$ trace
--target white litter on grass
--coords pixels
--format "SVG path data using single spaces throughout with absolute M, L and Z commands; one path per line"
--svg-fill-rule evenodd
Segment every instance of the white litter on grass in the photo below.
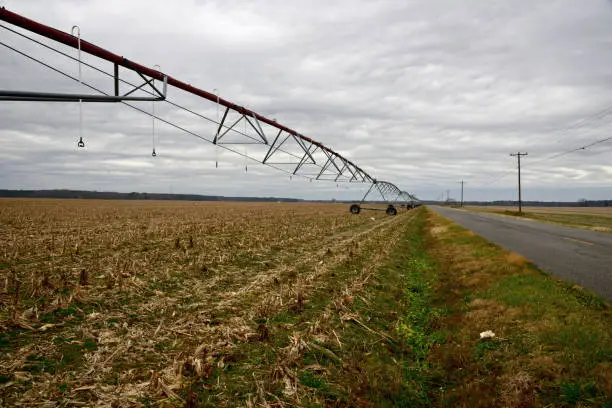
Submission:
M 371 220 L 374 221 L 375 221 L 375 218 L 374 217 L 370 217 Z
M 495 337 L 495 333 L 493 331 L 489 330 L 485 331 L 480 333 L 480 339 L 490 339 Z

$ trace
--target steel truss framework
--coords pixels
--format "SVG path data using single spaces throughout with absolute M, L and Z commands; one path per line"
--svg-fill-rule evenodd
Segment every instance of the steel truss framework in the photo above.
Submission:
M 1 45 L 62 75 L 76 81 L 96 92 L 96 95 L 48 93 L 4 90 L 0 90 L 0 100 L 9 101 L 82 102 L 119 102 L 180 130 L 250 159 L 283 171 L 292 176 L 299 176 L 314 180 L 327 180 L 337 182 L 359 182 L 372 184 L 362 202 L 375 187 L 385 201 L 414 201 L 415 197 L 401 190 L 391 182 L 378 181 L 350 160 L 319 142 L 303 135 L 292 129 L 242 106 L 237 105 L 214 94 L 188 84 L 163 73 L 132 61 L 72 35 L 21 16 L 2 7 L 0 11 L 0 19 L 12 25 L 73 48 L 112 64 L 113 74 L 102 70 L 21 32 L 4 25 L 0 27 L 54 52 L 86 66 L 113 79 L 114 92 L 106 92 L 7 44 L 0 41 Z M 198 133 L 158 116 L 130 103 L 136 101 L 162 101 L 170 104 L 214 125 L 215 129 L 210 136 Z M 168 85 L 216 104 L 218 113 L 216 120 L 165 98 Z M 139 86 L 119 77 L 120 67 L 135 72 L 144 82 Z M 120 83 L 130 85 L 130 91 L 120 94 Z M 249 145 L 249 152 L 242 153 L 235 145 Z M 161 92 L 155 85 L 154 80 L 162 81 L 163 87 Z M 132 95 L 137 91 L 146 96 Z
M 417 198 L 413 195 L 405 191 L 400 190 L 398 187 L 391 183 L 380 181 L 374 181 L 362 199 L 358 204 L 352 204 L 349 209 L 352 214 L 359 214 L 362 210 L 383 211 L 387 214 L 393 216 L 397 214 L 397 210 L 396 206 L 410 210 L 420 205 Z M 370 207 L 364 207 L 363 205 L 368 197 L 373 192 L 377 192 L 386 204 L 386 208 Z M 380 204 L 380 201 L 375 200 L 371 200 L 366 203 L 373 204 Z
M 413 195 L 405 191 L 400 190 L 395 184 L 383 181 L 375 181 L 365 194 L 360 202 L 360 205 L 364 203 L 374 190 L 378 192 L 384 201 L 388 204 L 394 205 L 392 204 L 410 205 L 414 206 L 414 204 L 418 203 L 418 199 Z

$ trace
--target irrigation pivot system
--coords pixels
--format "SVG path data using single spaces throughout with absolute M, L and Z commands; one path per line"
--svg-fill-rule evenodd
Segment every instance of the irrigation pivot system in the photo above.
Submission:
M 383 211 L 389 215 L 397 215 L 397 210 L 396 206 L 410 210 L 420 205 L 417 198 L 413 195 L 407 192 L 401 190 L 393 184 L 387 182 L 374 180 L 374 181 L 362 199 L 359 204 L 352 204 L 350 207 L 350 212 L 354 214 L 359 214 L 362 210 Z M 363 206 L 368 196 L 375 192 L 378 192 L 383 201 L 387 203 L 386 208 L 372 207 L 365 207 Z
M 396 215 L 395 204 L 411 209 L 417 200 L 410 194 L 402 191 L 392 183 L 377 180 L 346 157 L 326 146 L 276 121 L 222 98 L 217 94 L 203 90 L 165 74 L 158 69 L 147 67 L 81 39 L 79 26 L 74 26 L 70 34 L 27 18 L 2 7 L 0 11 L 0 20 L 11 25 L 0 24 L 0 28 L 20 41 L 28 40 L 30 44 L 54 56 L 74 61 L 77 65 L 79 74 L 75 76 L 65 70 L 40 59 L 5 40 L 8 36 L 3 36 L 0 43 L 3 47 L 56 73 L 79 83 L 94 93 L 59 93 L 0 89 L 0 101 L 25 102 L 78 102 L 81 107 L 81 128 L 77 147 L 84 147 L 82 109 L 82 102 L 120 103 L 153 118 L 153 158 L 158 155 L 155 149 L 155 120 L 175 129 L 213 144 L 219 149 L 233 152 L 245 158 L 245 171 L 247 171 L 246 160 L 252 160 L 284 172 L 290 176 L 302 177 L 311 180 L 325 180 L 338 183 L 347 182 L 370 183 L 371 187 L 359 204 L 351 205 L 350 212 L 357 214 L 362 209 L 371 209 L 362 206 L 371 191 L 378 191 L 388 205 L 386 212 L 391 215 Z M 165 103 L 210 127 L 210 131 L 203 132 L 200 125 L 197 131 L 155 113 L 155 103 Z M 173 87 L 208 103 L 202 110 L 185 107 L 167 98 L 168 87 Z M 101 89 L 99 80 L 95 83 L 84 81 L 81 74 L 82 67 L 109 79 L 107 89 Z M 148 101 L 153 102 L 153 108 L 150 112 L 137 103 Z M 125 73 L 136 74 L 139 82 L 127 80 Z M 67 52 L 64 46 L 77 50 L 77 54 Z M 154 81 L 162 84 L 161 89 Z

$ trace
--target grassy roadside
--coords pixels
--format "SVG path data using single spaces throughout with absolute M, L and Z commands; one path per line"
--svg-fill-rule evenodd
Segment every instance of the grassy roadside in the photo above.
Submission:
M 433 348 L 429 356 L 433 371 L 441 374 L 440 386 L 431 397 L 437 406 L 489 407 L 542 406 L 612 406 L 612 314 L 609 307 L 598 298 L 580 289 L 545 275 L 520 256 L 505 251 L 464 229 L 429 211 L 427 215 L 427 252 L 431 259 L 436 259 L 437 284 L 433 303 L 447 311 L 441 324 L 447 340 Z M 496 334 L 492 340 L 481 341 L 478 334 L 490 329 Z
M 524 218 L 560 225 L 597 231 L 612 233 L 612 217 L 603 215 L 583 213 L 576 213 L 572 214 L 568 213 L 557 213 L 552 210 L 541 212 L 526 211 L 519 215 L 517 211 L 513 210 L 493 209 L 471 207 L 467 207 L 468 211 L 491 213 Z

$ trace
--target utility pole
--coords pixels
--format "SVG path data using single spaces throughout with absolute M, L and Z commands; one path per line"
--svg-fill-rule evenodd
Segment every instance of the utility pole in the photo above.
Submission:
M 521 185 L 521 156 L 527 156 L 528 154 L 527 152 L 523 153 L 519 152 L 515 153 L 510 154 L 510 156 L 515 157 L 517 157 L 518 161 L 518 197 L 519 211 L 519 215 L 523 214 L 522 213 L 522 206 Z
M 463 180 L 460 182 L 461 186 L 461 198 L 460 207 L 463 207 L 464 199 L 464 184 L 465 182 Z

